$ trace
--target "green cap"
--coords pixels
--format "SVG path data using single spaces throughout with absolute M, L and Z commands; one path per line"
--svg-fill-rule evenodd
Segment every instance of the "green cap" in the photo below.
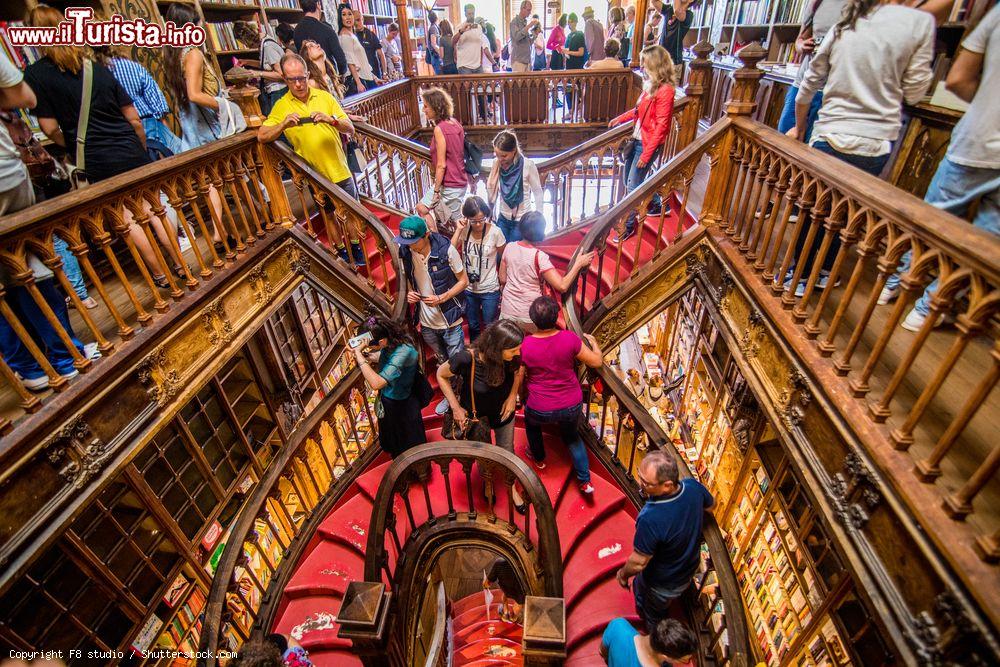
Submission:
M 394 239 L 397 244 L 404 245 L 410 245 L 417 242 L 427 234 L 427 229 L 425 220 L 421 217 L 416 215 L 412 215 L 403 219 L 400 224 L 399 233 Z

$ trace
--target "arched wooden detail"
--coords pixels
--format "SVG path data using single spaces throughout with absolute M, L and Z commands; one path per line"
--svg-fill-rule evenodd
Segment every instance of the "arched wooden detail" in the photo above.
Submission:
M 365 582 L 384 582 L 391 588 L 399 585 L 395 572 L 390 566 L 390 551 L 398 558 L 407 543 L 438 525 L 458 521 L 473 523 L 479 520 L 493 526 L 500 526 L 527 551 L 537 553 L 539 569 L 536 573 L 544 583 L 544 591 L 537 592 L 547 597 L 562 598 L 562 562 L 554 511 L 547 492 L 538 477 L 522 459 L 503 449 L 471 441 L 450 441 L 421 445 L 409 450 L 394 460 L 384 476 L 375 499 L 365 552 Z M 473 480 L 474 466 L 483 480 L 488 480 L 496 490 L 505 488 L 506 494 L 496 493 L 496 497 L 506 497 L 505 508 L 489 502 L 487 512 L 477 511 L 475 496 L 481 493 L 481 483 Z M 445 485 L 448 511 L 435 516 L 428 489 L 433 477 L 435 483 Z M 512 490 L 516 483 L 521 489 L 528 510 L 523 516 L 515 512 Z M 425 514 L 415 514 L 410 493 L 411 485 L 421 488 Z M 427 520 L 418 524 L 414 516 L 426 516 Z

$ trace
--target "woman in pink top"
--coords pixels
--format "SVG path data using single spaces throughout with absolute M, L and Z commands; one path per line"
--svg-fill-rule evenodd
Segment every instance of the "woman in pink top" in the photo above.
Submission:
M 523 339 L 521 350 L 522 371 L 525 375 L 526 399 L 524 412 L 530 457 L 538 469 L 544 469 L 545 452 L 541 428 L 545 424 L 556 424 L 562 440 L 569 450 L 581 493 L 592 494 L 594 489 L 590 481 L 589 461 L 586 449 L 578 431 L 583 401 L 583 394 L 576 372 L 576 361 L 581 361 L 591 368 L 602 366 L 604 356 L 595 339 L 585 333 L 588 348 L 575 333 L 557 328 L 560 306 L 552 297 L 543 296 L 536 299 L 530 307 L 530 316 L 538 332 Z
M 468 186 L 468 176 L 465 170 L 464 153 L 464 129 L 457 119 L 453 118 L 453 101 L 449 94 L 441 88 L 433 87 L 421 91 L 424 115 L 428 121 L 434 125 L 433 138 L 430 149 L 433 178 L 433 190 L 426 192 L 416 207 L 416 212 L 425 219 L 430 230 L 438 232 L 438 222 L 450 227 L 446 231 L 448 236 L 454 231 L 454 227 L 446 224 L 459 217 Z M 434 212 L 439 202 L 443 202 L 447 210 L 448 220 L 437 220 Z
M 500 318 L 517 322 L 526 333 L 534 333 L 536 329 L 529 315 L 529 310 L 533 302 L 541 296 L 544 282 L 558 293 L 566 292 L 581 270 L 590 265 L 595 252 L 580 254 L 565 275 L 561 275 L 553 266 L 549 256 L 534 245 L 544 239 L 545 229 L 545 218 L 539 211 L 531 211 L 522 217 L 518 229 L 522 237 L 519 241 L 506 244 L 500 265 L 499 275 L 502 288 Z
M 554 71 L 565 69 L 565 59 L 561 50 L 564 46 L 566 37 L 565 33 L 565 29 L 567 22 L 567 14 L 562 14 L 559 19 L 557 24 L 551 31 L 547 42 L 545 46 L 551 53 L 549 65 L 549 69 Z

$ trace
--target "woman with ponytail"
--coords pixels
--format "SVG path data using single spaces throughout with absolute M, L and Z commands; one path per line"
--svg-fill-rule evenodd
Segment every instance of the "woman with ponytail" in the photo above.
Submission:
M 926 12 L 880 0 L 848 0 L 841 17 L 816 51 L 802 80 L 796 100 L 796 125 L 786 134 L 805 142 L 811 100 L 817 91 L 823 90 L 822 104 L 808 141 L 812 147 L 846 162 L 874 176 L 879 176 L 888 161 L 892 147 L 902 128 L 902 105 L 919 103 L 931 84 L 935 26 L 933 17 Z M 821 227 L 807 258 L 800 283 L 792 287 L 791 276 L 785 276 L 787 289 L 794 289 L 796 295 L 802 295 L 824 235 Z M 841 245 L 838 233 L 832 240 L 817 281 L 817 290 L 826 288 L 828 274 Z M 796 256 L 800 257 L 807 234 L 800 232 Z

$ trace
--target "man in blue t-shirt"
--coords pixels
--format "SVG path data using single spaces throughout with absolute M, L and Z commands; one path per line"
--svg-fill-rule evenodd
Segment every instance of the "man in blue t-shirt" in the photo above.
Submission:
M 696 637 L 690 629 L 675 619 L 665 619 L 659 622 L 650 635 L 642 635 L 624 618 L 617 618 L 609 623 L 603 635 L 600 652 L 610 667 L 639 667 L 681 664 L 689 662 L 697 649 Z
M 714 499 L 701 483 L 691 477 L 680 483 L 676 461 L 659 450 L 646 455 L 638 469 L 638 476 L 643 492 L 648 495 L 648 500 L 638 515 L 632 553 L 617 574 L 618 583 L 627 588 L 629 580 L 635 575 L 633 587 L 637 611 L 649 629 L 667 616 L 671 603 L 687 589 L 699 564 L 704 512 L 714 507 Z

